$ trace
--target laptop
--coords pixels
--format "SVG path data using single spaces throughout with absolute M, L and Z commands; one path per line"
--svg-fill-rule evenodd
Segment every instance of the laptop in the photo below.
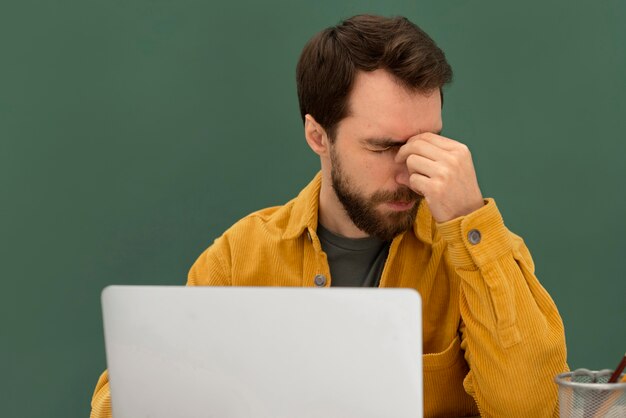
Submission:
M 198 418 L 338 418 L 423 417 L 421 303 L 418 293 L 407 289 L 337 288 L 216 287 L 108 286 L 102 293 L 104 331 L 114 418 Z

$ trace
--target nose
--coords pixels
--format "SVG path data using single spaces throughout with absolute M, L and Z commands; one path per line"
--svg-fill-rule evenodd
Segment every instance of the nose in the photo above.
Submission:
M 403 162 L 398 164 L 397 165 L 397 169 L 395 177 L 396 182 L 401 185 L 408 187 L 409 187 L 409 174 L 408 169 L 406 165 L 407 164 Z

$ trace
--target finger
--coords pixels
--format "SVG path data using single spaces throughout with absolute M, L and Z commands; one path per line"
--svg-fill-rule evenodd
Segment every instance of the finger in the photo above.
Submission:
M 406 165 L 408 170 L 409 175 L 416 173 L 431 178 L 436 175 L 437 175 L 440 170 L 440 164 L 437 162 L 429 159 L 420 155 L 414 154 L 410 154 L 406 161 Z
M 461 144 L 461 143 L 455 140 L 430 132 L 426 132 L 415 136 L 416 139 L 420 139 L 432 144 L 433 145 L 443 149 L 449 151 L 453 150 Z
M 412 154 L 419 155 L 434 161 L 439 161 L 445 159 L 447 151 L 427 141 L 419 139 L 416 136 L 415 139 L 410 139 L 407 143 L 400 147 L 395 157 L 396 162 L 404 162 Z
M 418 173 L 412 173 L 409 177 L 409 188 L 420 195 L 426 197 L 428 188 L 428 182 L 431 180 L 428 177 Z

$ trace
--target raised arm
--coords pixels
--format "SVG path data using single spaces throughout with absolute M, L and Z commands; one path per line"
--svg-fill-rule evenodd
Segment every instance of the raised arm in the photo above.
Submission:
M 534 276 L 534 266 L 528 250 L 521 239 L 508 231 L 493 200 L 484 200 L 479 187 L 470 151 L 464 144 L 437 134 L 426 132 L 412 137 L 398 150 L 396 162 L 405 164 L 407 170 L 396 179 L 424 197 L 447 245 L 447 259 L 460 277 L 460 302 L 462 347 L 471 370 L 464 382 L 464 388 L 476 401 L 483 416 L 538 417 L 557 415 L 557 389 L 553 381 L 555 375 L 567 369 L 563 324 L 553 301 Z

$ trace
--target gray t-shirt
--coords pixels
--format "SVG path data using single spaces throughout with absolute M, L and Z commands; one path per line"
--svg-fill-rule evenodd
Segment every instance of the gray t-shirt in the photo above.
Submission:
M 378 287 L 386 259 L 389 251 L 390 243 L 373 237 L 353 239 L 340 236 L 334 234 L 319 224 L 317 230 L 323 251 L 327 254 L 331 276 L 331 286 L 356 287 Z

